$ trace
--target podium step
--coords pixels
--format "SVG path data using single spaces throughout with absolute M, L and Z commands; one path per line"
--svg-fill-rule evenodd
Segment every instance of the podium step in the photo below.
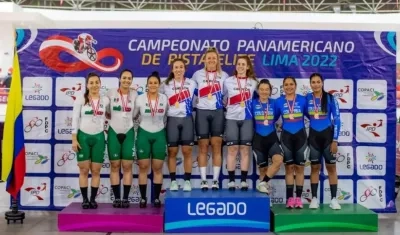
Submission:
M 221 189 L 217 191 L 208 190 L 203 192 L 199 189 L 195 189 L 190 192 L 185 192 L 181 191 L 175 192 L 167 191 L 165 199 L 164 232 L 169 233 L 198 233 L 221 232 L 233 232 L 237 233 L 242 232 L 270 232 L 270 200 L 268 196 L 252 190 L 246 191 L 230 191 L 226 189 Z
M 131 232 L 154 233 L 163 233 L 163 218 L 164 208 L 154 208 L 150 205 L 146 208 L 141 209 L 138 204 L 131 204 L 130 208 L 113 208 L 111 203 L 99 203 L 98 209 L 81 209 L 81 203 L 72 203 L 62 210 L 58 215 L 58 227 L 59 231 L 69 231 L 92 232 Z
M 333 210 L 326 204 L 323 205 L 320 205 L 320 208 L 315 210 L 308 209 L 306 204 L 304 209 L 286 209 L 285 205 L 274 205 L 271 207 L 272 229 L 275 233 L 292 232 L 378 232 L 378 214 L 358 204 L 341 204 L 342 210 Z

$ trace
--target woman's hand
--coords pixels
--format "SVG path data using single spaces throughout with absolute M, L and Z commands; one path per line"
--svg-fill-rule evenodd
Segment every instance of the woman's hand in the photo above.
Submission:
M 77 140 L 72 140 L 72 147 L 73 151 L 78 152 L 81 147 Z

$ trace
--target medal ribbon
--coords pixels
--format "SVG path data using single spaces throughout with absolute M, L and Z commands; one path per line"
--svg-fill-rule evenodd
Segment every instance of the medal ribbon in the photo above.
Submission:
M 92 98 L 90 98 L 91 107 L 92 107 L 94 117 L 95 115 L 96 117 L 99 109 L 100 103 L 100 97 L 97 103 L 97 106 L 95 106 Z
M 269 102 L 267 101 L 266 105 L 267 103 L 267 105 L 266 109 L 263 109 L 264 115 L 264 120 L 268 120 L 269 106 Z M 259 102 L 261 106 L 262 108 L 263 106 L 263 105 L 260 99 L 259 98 Z
M 294 113 L 294 106 L 296 98 L 296 94 L 294 97 L 292 106 L 290 106 L 289 101 L 290 100 L 286 99 L 287 100 L 288 110 L 289 108 L 289 113 L 292 114 Z
M 128 104 L 130 95 L 130 91 L 128 91 L 127 98 L 126 102 L 125 99 L 124 100 L 123 95 L 120 89 L 119 88 L 119 92 L 121 99 L 123 112 L 126 112 Z
M 159 98 L 157 94 L 157 96 L 155 104 L 154 109 L 153 108 L 151 100 L 149 94 L 147 95 L 148 97 L 148 101 L 151 113 L 151 116 L 154 117 L 157 111 L 158 103 L 159 100 L 157 99 Z
M 314 104 L 313 102 L 314 109 L 317 114 L 319 113 L 319 109 L 317 103 L 316 104 L 316 99 L 313 93 L 313 100 Z M 322 95 L 320 98 L 320 103 L 319 107 L 320 107 L 322 100 Z
M 185 79 L 183 78 L 181 82 L 181 84 L 180 89 L 178 94 L 178 98 L 177 102 L 179 103 L 181 95 L 181 93 L 183 89 Z M 177 93 L 176 85 L 175 80 L 175 78 L 174 81 L 174 91 L 176 95 Z
M 209 94 L 212 94 L 215 82 L 216 82 L 217 75 L 215 71 L 207 71 L 206 73 L 206 77 L 207 85 L 210 86 L 210 82 L 211 83 L 209 78 L 210 76 L 210 74 L 215 74 L 212 82 Z
M 241 96 L 241 100 L 243 103 L 245 96 L 247 81 L 247 78 L 245 78 L 244 92 L 242 89 L 241 82 L 240 83 L 240 78 L 236 77 L 237 78 L 237 82 L 239 90 L 240 96 Z

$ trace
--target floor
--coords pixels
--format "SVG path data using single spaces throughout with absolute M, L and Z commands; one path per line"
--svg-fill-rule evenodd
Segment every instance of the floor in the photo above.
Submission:
M 57 232 L 57 219 L 56 212 L 30 211 L 26 211 L 26 219 L 24 220 L 24 224 L 13 224 L 7 225 L 6 219 L 0 219 L 0 235 L 123 235 L 120 233 L 91 233 L 69 232 Z M 399 234 L 400 228 L 400 216 L 398 212 L 397 214 L 381 214 L 379 217 L 379 233 L 336 233 L 335 235 L 343 234 L 360 235 L 373 235 L 377 234 L 392 235 Z M 3 216 L 4 212 L 8 210 L 4 202 L 9 200 L 4 200 L 7 195 L 0 193 L 0 215 Z M 5 192 L 4 191 L 4 184 L 0 183 L 0 192 Z M 303 234 L 307 234 L 305 233 L 290 233 L 290 235 Z M 318 233 L 318 235 L 325 235 L 322 233 Z M 275 233 L 267 233 L 271 235 Z M 331 232 L 326 234 L 332 234 Z M 223 235 L 222 233 L 217 235 Z M 399 199 L 397 205 L 400 201 L 400 200 Z

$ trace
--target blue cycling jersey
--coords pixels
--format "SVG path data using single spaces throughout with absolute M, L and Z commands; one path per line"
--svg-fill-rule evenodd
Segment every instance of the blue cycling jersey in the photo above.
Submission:
M 340 129 L 341 122 L 340 121 L 340 117 L 339 106 L 337 101 L 332 95 L 328 94 L 327 112 L 322 112 L 321 107 L 321 98 L 314 98 L 313 94 L 311 93 L 307 95 L 308 113 L 310 117 L 310 127 L 317 131 L 322 131 L 329 127 L 334 126 L 334 130 L 333 139 L 338 140 Z M 315 99 L 315 104 L 314 102 Z
M 252 102 L 252 111 L 254 120 L 255 132 L 260 135 L 263 136 L 267 136 L 271 133 L 275 131 L 275 123 L 278 118 L 275 118 L 274 114 L 275 108 L 275 100 L 273 99 L 268 99 L 268 103 L 263 103 L 258 99 L 253 99 Z
M 291 101 L 288 101 L 285 96 L 282 96 L 277 99 L 275 103 L 275 113 L 278 117 L 282 115 L 282 129 L 292 134 L 294 134 L 305 127 L 304 120 L 304 115 L 307 115 L 307 106 L 306 97 L 296 94 L 295 99 Z

